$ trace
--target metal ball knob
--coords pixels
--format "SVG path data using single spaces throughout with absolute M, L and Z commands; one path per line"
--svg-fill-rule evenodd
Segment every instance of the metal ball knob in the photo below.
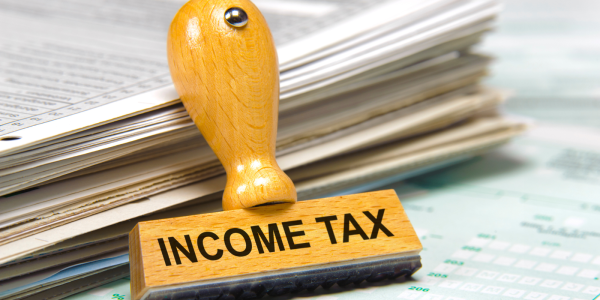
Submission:
M 227 10 L 224 15 L 226 22 L 230 25 L 234 27 L 242 27 L 246 25 L 248 21 L 248 17 L 246 13 L 243 9 L 236 7 L 232 7 Z

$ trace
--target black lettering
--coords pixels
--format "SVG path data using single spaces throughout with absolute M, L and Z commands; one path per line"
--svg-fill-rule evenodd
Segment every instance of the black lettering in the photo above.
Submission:
M 331 244 L 337 244 L 337 241 L 334 233 L 332 228 L 331 221 L 337 220 L 337 216 L 333 215 L 334 216 L 329 216 L 317 218 L 315 218 L 316 222 L 324 222 L 330 239 Z
M 284 229 L 285 234 L 288 241 L 289 247 L 292 250 L 297 249 L 306 248 L 310 247 L 310 245 L 307 241 L 307 243 L 295 244 L 293 238 L 293 237 L 298 236 L 303 236 L 305 235 L 304 231 L 301 231 L 291 232 L 290 227 L 293 226 L 302 225 L 302 221 L 301 220 L 297 220 L 295 221 L 283 222 L 282 225 Z
M 171 264 L 171 262 L 167 251 L 164 242 L 163 238 L 159 238 L 158 240 L 159 246 L 161 250 L 162 255 L 166 266 L 170 266 Z
M 261 239 L 264 243 L 269 252 L 275 252 L 275 242 L 278 242 L 280 252 L 285 250 L 276 222 L 271 224 L 268 224 L 269 238 L 268 240 L 259 226 L 252 226 L 251 228 L 256 244 L 259 254 L 263 254 L 264 252 L 261 241 Z
M 234 228 L 227 230 L 224 236 L 225 244 L 225 245 L 229 252 L 236 256 L 237 256 L 241 257 L 246 256 L 251 252 L 252 248 L 252 244 L 249 236 L 244 230 L 237 228 Z M 242 251 L 238 251 L 233 248 L 231 244 L 231 235 L 235 233 L 240 234 L 244 239 L 246 245 L 244 250 Z
M 369 239 L 368 237 L 353 217 L 350 213 L 346 213 L 344 218 L 344 222 L 343 241 L 344 243 L 348 242 L 351 235 L 355 235 L 358 234 L 365 240 Z M 351 222 L 352 224 L 355 229 L 356 230 L 351 230 L 350 231 L 349 226 Z
M 203 257 L 204 257 L 209 260 L 216 260 L 220 259 L 223 255 L 223 251 L 222 249 L 218 249 L 216 254 L 215 255 L 211 255 L 206 252 L 203 242 L 204 238 L 209 237 L 213 239 L 214 240 L 218 240 L 219 238 L 215 233 L 211 232 L 204 232 L 198 236 L 197 242 L 198 248 Z
M 389 237 L 395 235 L 389 231 L 382 223 L 385 209 L 379 209 L 378 214 L 376 219 L 370 212 L 366 211 L 363 212 L 373 223 L 374 224 L 370 238 L 373 239 L 377 238 L 379 230 L 380 230 Z
M 169 237 L 168 240 L 171 246 L 172 251 L 177 265 L 180 265 L 181 263 L 179 252 L 180 251 L 193 263 L 197 262 L 197 258 L 190 238 L 189 235 L 185 235 L 184 237 L 186 241 L 188 249 L 187 249 L 183 246 L 173 237 Z

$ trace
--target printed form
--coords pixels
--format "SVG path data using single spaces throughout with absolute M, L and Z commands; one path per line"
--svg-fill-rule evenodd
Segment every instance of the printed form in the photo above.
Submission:
M 541 126 L 508 146 L 467 163 L 422 176 L 392 187 L 396 189 L 405 209 L 423 244 L 423 268 L 415 274 L 414 279 L 401 284 L 376 286 L 333 295 L 337 299 L 389 299 L 454 300 L 469 299 L 592 300 L 600 295 L 600 195 L 599 169 L 600 155 L 600 132 L 577 128 Z M 371 293 L 369 297 L 362 293 Z

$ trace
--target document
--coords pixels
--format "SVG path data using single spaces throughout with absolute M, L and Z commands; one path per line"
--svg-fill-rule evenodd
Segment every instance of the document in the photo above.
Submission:
M 132 1 L 121 3 L 58 0 L 49 5 L 40 0 L 1 0 L 0 5 L 0 80 L 0 152 L 4 155 L 28 149 L 34 145 L 163 107 L 177 102 L 178 97 L 171 82 L 166 56 L 166 35 L 172 17 L 186 1 Z M 361 1 L 357 0 L 316 4 L 303 1 L 283 1 L 259 0 L 255 3 L 264 13 L 274 36 L 282 66 L 281 84 L 282 98 L 301 94 L 390 63 L 432 47 L 490 29 L 493 17 L 498 11 L 498 5 L 493 0 Z
M 136 17 L 132 9 L 125 18 L 126 7 L 117 8 L 120 4 L 98 3 L 96 7 L 82 3 L 62 1 L 55 1 L 51 4 L 40 1 L 0 1 L 0 61 L 0 111 L 2 139 L 0 145 L 0 152 L 11 151 L 46 140 L 77 132 L 89 127 L 96 126 L 171 104 L 178 98 L 172 86 L 162 44 L 162 32 L 158 30 L 143 29 L 142 23 L 152 20 L 142 9 Z
M 20 1 L 2 0 L 0 4 L 0 56 L 2 60 L 0 68 L 0 134 L 4 138 L 0 144 L 0 151 L 6 151 L 120 119 L 126 116 L 138 114 L 176 102 L 178 97 L 172 85 L 166 58 L 166 34 L 172 17 L 186 1 L 153 1 L 150 5 L 145 1 L 116 2 L 58 1 L 49 4 L 44 1 Z M 345 1 L 343 14 L 339 14 L 336 18 L 324 17 L 324 13 L 339 8 L 339 4 L 326 4 L 315 7 L 303 2 L 297 3 L 292 10 L 278 1 L 257 1 L 269 19 L 278 45 L 283 44 L 316 31 L 329 24 L 339 22 L 341 17 L 350 17 L 376 4 L 362 1 Z M 293 22 L 283 16 L 294 15 Z
M 32 0 L 10 1 L 0 1 L 1 29 L 7 31 L 0 42 L 7 67 L 0 71 L 7 76 L 0 84 L 0 94 L 6 90 L 9 104 L 38 114 L 1 124 L 0 151 L 0 195 L 5 197 L 0 206 L 0 262 L 59 241 L 55 237 L 38 239 L 34 235 L 148 197 L 220 175 L 223 171 L 176 98 L 170 84 L 165 49 L 167 27 L 172 17 L 183 2 L 137 1 L 117 5 L 82 1 L 58 1 L 48 5 Z M 503 97 L 499 93 L 478 87 L 477 83 L 485 74 L 490 58 L 466 52 L 490 27 L 499 5 L 493 0 L 393 0 L 380 2 L 360 1 L 315 4 L 307 1 L 259 1 L 257 3 L 272 27 L 282 64 L 281 86 L 284 109 L 279 118 L 278 153 L 282 167 L 289 169 L 344 153 L 442 129 L 494 109 Z M 73 230 L 62 228 L 59 240 L 109 224 L 105 219 Z M 475 148 L 452 148 L 454 154 L 479 150 Z M 133 210 L 134 215 L 123 214 L 113 221 L 134 217 L 143 210 Z M 146 80 L 168 78 L 159 85 L 149 85 Z M 449 157 L 448 153 L 433 151 L 440 158 Z M 421 156 L 420 161 L 429 162 L 436 158 Z M 496 144 L 505 141 L 508 137 L 497 137 Z M 159 98 L 150 97 L 148 93 L 160 93 Z M 409 160 L 405 157 L 399 165 L 405 166 Z M 117 97 L 111 93 L 127 89 Z M 342 8 L 345 14 L 334 13 Z
M 376 189 L 395 188 L 405 209 L 423 244 L 422 259 L 423 267 L 409 280 L 386 281 L 372 284 L 364 283 L 356 287 L 322 289 L 274 299 L 387 299 L 448 300 L 477 299 L 592 300 L 600 295 L 600 195 L 600 187 L 597 166 L 600 155 L 600 131 L 581 128 L 538 124 L 528 135 L 518 138 L 508 145 L 474 160 L 402 182 L 384 186 Z M 115 296 L 130 300 L 128 280 L 124 279 L 71 297 L 68 299 L 110 299 Z

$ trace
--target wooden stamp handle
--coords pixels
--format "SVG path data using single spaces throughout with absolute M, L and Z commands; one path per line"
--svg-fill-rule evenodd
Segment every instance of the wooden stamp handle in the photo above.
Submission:
M 279 74 L 277 56 L 271 33 L 263 16 L 253 3 L 246 0 L 224 0 L 215 5 L 209 1 L 191 0 L 180 9 L 170 27 L 167 46 L 169 65 L 175 87 L 191 117 L 225 168 L 227 175 L 227 183 L 223 197 L 223 208 L 227 210 L 251 207 L 269 203 L 296 202 L 296 190 L 291 180 L 278 166 L 275 155 L 279 94 Z

